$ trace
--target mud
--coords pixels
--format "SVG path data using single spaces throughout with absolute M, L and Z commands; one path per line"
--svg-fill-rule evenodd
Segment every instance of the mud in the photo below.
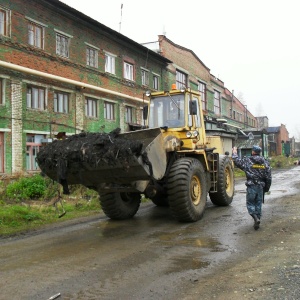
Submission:
M 263 206 L 263 217 L 260 229 L 254 231 L 252 218 L 248 215 L 245 205 L 245 189 L 244 180 L 236 180 L 236 194 L 232 205 L 228 207 L 215 207 L 209 200 L 203 219 L 194 223 L 179 223 L 173 219 L 167 207 L 157 207 L 150 203 L 142 203 L 141 208 L 133 219 L 115 222 L 106 218 L 101 211 L 97 217 L 74 220 L 48 226 L 40 231 L 28 233 L 16 238 L 0 240 L 0 258 L 1 264 L 0 299 L 29 300 L 48 299 L 59 292 L 63 300 L 112 300 L 116 299 L 133 300 L 200 300 L 238 300 L 242 299 L 275 300 L 299 300 L 300 288 L 300 195 L 300 166 L 292 169 L 273 174 L 273 184 Z
M 148 163 L 146 154 L 142 154 L 143 143 L 140 141 L 124 139 L 120 135 L 120 127 L 108 133 L 92 133 L 84 132 L 59 140 L 57 140 L 41 148 L 41 149 L 37 155 L 37 162 L 43 173 L 47 175 L 55 171 L 57 175 L 57 181 L 63 185 L 63 194 L 69 194 L 67 175 L 70 168 L 83 166 L 93 169 L 102 164 L 114 166 L 117 163 L 122 165 L 124 169 L 129 168 L 129 160 L 134 156 L 142 156 L 144 162 Z M 74 169 L 71 171 L 76 172 Z

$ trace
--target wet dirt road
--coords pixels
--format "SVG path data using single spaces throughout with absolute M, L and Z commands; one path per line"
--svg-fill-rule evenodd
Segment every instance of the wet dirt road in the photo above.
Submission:
M 214 207 L 208 199 L 206 212 L 202 220 L 195 223 L 178 223 L 170 215 L 168 208 L 158 208 L 151 203 L 143 204 L 135 218 L 131 220 L 114 222 L 102 216 L 70 222 L 18 238 L 0 241 L 0 299 L 47 299 L 59 293 L 58 299 L 220 299 L 296 299 L 300 293 L 300 198 L 297 193 L 300 186 L 300 166 L 291 169 L 273 173 L 273 182 L 270 195 L 266 196 L 261 227 L 258 231 L 254 231 L 251 218 L 247 214 L 245 206 L 245 187 L 243 181 L 237 180 L 235 200 L 230 207 Z

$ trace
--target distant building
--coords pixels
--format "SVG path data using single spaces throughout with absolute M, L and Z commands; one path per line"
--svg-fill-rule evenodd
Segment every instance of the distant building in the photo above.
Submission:
M 287 130 L 285 125 L 281 123 L 281 126 L 272 127 L 268 127 L 267 129 L 268 137 L 269 148 L 269 152 L 271 156 L 281 155 L 290 156 L 291 154 L 291 148 L 289 136 L 289 132 Z

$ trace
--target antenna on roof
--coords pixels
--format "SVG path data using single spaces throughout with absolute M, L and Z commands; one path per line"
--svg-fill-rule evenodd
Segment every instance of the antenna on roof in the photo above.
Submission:
M 123 4 L 121 4 L 121 14 L 119 26 L 119 34 L 121 32 L 121 28 L 122 18 L 122 14 Z

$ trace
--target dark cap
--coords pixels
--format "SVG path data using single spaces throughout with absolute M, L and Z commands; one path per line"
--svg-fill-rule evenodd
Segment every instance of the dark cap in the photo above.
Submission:
M 261 150 L 262 150 L 261 147 L 257 146 L 259 145 L 255 145 L 252 147 L 252 151 L 256 153 L 256 154 L 260 154 Z

